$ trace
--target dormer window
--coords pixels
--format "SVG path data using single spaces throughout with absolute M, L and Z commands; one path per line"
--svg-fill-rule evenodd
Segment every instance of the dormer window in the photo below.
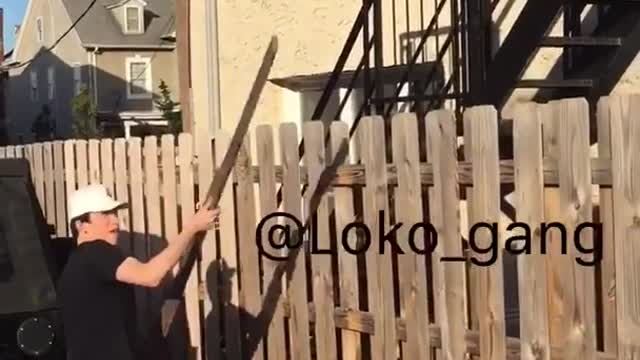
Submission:
M 134 5 L 124 6 L 125 16 L 125 33 L 130 34 L 139 34 L 143 32 L 142 26 L 143 24 L 143 11 L 141 6 Z

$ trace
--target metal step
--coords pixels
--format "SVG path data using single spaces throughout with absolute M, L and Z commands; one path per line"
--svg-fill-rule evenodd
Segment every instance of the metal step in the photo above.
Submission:
M 554 80 L 542 79 L 529 79 L 525 80 L 520 80 L 515 87 L 520 88 L 587 88 L 593 86 L 593 80 L 587 79 Z
M 546 47 L 561 47 L 574 46 L 578 47 L 591 46 L 622 46 L 622 38 L 614 37 L 603 37 L 581 36 L 572 37 L 552 36 L 543 38 L 540 45 Z

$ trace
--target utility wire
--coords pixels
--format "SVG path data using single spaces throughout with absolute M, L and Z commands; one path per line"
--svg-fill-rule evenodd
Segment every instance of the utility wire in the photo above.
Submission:
M 40 56 L 44 53 L 49 52 L 55 48 L 76 26 L 84 17 L 91 9 L 95 4 L 98 0 L 93 0 L 86 9 L 74 22 L 56 41 L 54 44 L 47 49 L 43 51 L 38 52 L 35 56 L 28 61 L 8 66 L 5 69 L 7 70 L 14 69 L 26 66 L 30 64 L 36 60 Z

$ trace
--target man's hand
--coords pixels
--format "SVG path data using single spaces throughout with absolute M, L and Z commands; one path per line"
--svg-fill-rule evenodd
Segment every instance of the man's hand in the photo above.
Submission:
M 197 206 L 197 212 L 185 223 L 184 230 L 188 232 L 197 233 L 197 232 L 209 230 L 216 227 L 217 229 L 220 211 L 220 208 L 210 209 L 207 207 L 203 207 Z

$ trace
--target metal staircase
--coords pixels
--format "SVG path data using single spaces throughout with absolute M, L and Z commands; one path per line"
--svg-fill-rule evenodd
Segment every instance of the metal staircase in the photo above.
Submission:
M 640 0 L 528 0 L 521 11 L 507 36 L 494 51 L 496 38 L 493 32 L 492 14 L 501 0 L 436 0 L 432 5 L 434 14 L 426 26 L 410 33 L 417 37 L 413 49 L 404 62 L 387 65 L 383 60 L 383 26 L 383 4 L 381 0 L 363 0 L 363 4 L 334 69 L 328 77 L 312 119 L 340 119 L 347 99 L 355 88 L 363 90 L 361 107 L 354 120 L 353 129 L 362 115 L 375 114 L 388 117 L 395 111 L 413 111 L 420 115 L 430 110 L 441 107 L 448 100 L 459 116 L 465 107 L 489 103 L 500 110 L 516 88 L 538 89 L 535 100 L 544 101 L 562 97 L 585 96 L 593 102 L 599 97 L 609 93 L 635 57 L 640 47 Z M 543 79 L 526 79 L 522 76 L 538 50 L 546 47 L 562 48 L 562 56 L 552 75 Z M 339 83 L 346 84 L 347 91 L 335 114 L 326 114 L 327 106 Z M 348 58 L 355 48 L 360 32 L 362 36 L 362 56 L 356 69 L 346 73 L 344 68 Z M 451 16 L 450 26 L 444 31 L 446 38 L 440 41 L 443 31 L 438 24 L 444 9 L 448 9 Z M 549 36 L 549 32 L 561 15 L 563 23 L 563 36 Z M 425 54 L 426 41 L 436 39 L 435 58 L 429 59 Z M 595 24 L 592 31 L 586 31 L 588 20 Z M 406 2 L 419 1 L 422 9 L 426 0 L 397 0 Z M 400 110 L 399 104 L 411 104 Z M 385 91 L 391 84 L 395 91 Z M 445 66 L 444 57 L 451 59 Z M 397 39 L 394 26 L 394 46 Z

